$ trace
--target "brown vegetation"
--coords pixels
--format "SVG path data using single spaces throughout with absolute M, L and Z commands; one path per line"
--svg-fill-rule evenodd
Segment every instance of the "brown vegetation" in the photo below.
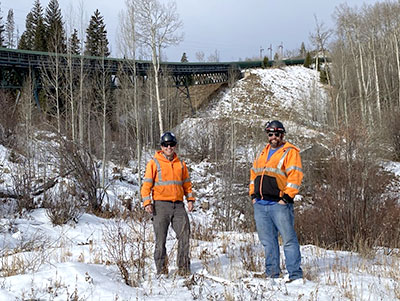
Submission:
M 351 128 L 342 129 L 331 142 L 330 149 L 332 153 L 326 161 L 320 161 L 315 157 L 319 178 L 314 178 L 312 193 L 312 206 L 298 211 L 297 229 L 301 243 L 320 245 L 324 247 L 360 251 L 376 246 L 399 247 L 400 243 L 400 206 L 391 194 L 387 193 L 389 185 L 394 178 L 382 169 L 375 153 L 379 148 L 376 144 L 376 140 L 361 127 L 355 125 Z

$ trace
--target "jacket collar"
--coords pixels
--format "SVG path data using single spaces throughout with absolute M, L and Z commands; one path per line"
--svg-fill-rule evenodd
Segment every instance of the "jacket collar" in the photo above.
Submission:
M 279 149 L 278 150 L 278 151 L 282 150 L 283 151 L 290 147 L 291 148 L 293 148 L 297 150 L 298 151 L 300 151 L 299 148 L 298 148 L 292 144 L 288 142 L 284 142 L 283 146 Z M 268 150 L 271 149 L 271 145 L 268 143 L 265 148 L 266 151 L 270 151 Z
M 174 153 L 174 156 L 172 161 L 168 160 L 168 159 L 164 154 L 162 150 L 160 150 L 155 153 L 155 158 L 160 161 L 167 162 L 174 162 L 178 161 L 178 157 L 176 153 Z

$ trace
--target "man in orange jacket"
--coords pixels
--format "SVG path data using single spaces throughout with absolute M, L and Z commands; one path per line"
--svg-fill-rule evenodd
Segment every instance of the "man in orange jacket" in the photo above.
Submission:
M 264 247 L 265 255 L 265 273 L 268 278 L 277 278 L 281 276 L 280 263 L 280 254 L 278 238 L 278 231 L 282 237 L 287 269 L 289 276 L 288 282 L 303 278 L 303 273 L 301 267 L 301 255 L 297 235 L 294 229 L 294 218 L 293 199 L 299 190 L 303 176 L 301 160 L 298 148 L 288 142 L 284 142 L 285 129 L 282 123 L 277 120 L 266 123 L 265 130 L 268 136 L 268 144 L 254 162 L 253 167 L 250 172 L 250 180 L 249 191 L 254 207 L 254 214 L 258 235 L 261 242 Z
M 194 197 L 187 167 L 185 163 L 179 159 L 175 151 L 177 140 L 175 136 L 172 132 L 165 132 L 161 137 L 161 150 L 156 152 L 155 157 L 148 162 L 141 190 L 141 194 L 144 208 L 148 213 L 153 214 L 153 224 L 155 236 L 155 245 L 154 258 L 158 275 L 163 274 L 168 274 L 168 265 L 166 253 L 166 241 L 168 230 L 170 224 L 176 234 L 178 241 L 177 263 L 179 275 L 185 276 L 190 274 L 189 244 L 190 228 L 188 216 L 183 203 L 183 197 L 186 196 L 190 213 L 193 209 Z

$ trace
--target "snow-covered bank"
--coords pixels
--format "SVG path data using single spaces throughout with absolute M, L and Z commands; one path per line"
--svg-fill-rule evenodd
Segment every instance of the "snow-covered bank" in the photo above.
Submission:
M 287 284 L 281 278 L 273 282 L 255 277 L 247 269 L 251 261 L 260 273 L 263 265 L 263 251 L 255 233 L 243 234 L 228 232 L 217 233 L 213 241 L 192 240 L 192 277 L 184 278 L 176 275 L 174 235 L 170 233 L 168 240 L 169 255 L 171 262 L 169 277 L 156 278 L 151 256 L 147 259 L 146 276 L 139 287 L 128 287 L 123 281 L 115 265 L 110 265 L 108 255 L 102 239 L 106 225 L 114 222 L 84 214 L 76 224 L 53 227 L 43 209 L 37 209 L 24 219 L 1 220 L 2 279 L 0 293 L 0 300 L 205 300 L 395 300 L 399 298 L 400 288 L 400 253 L 394 249 L 389 255 L 383 250 L 372 257 L 363 257 L 355 253 L 325 250 L 311 245 L 301 247 L 305 280 Z M 6 251 L 9 255 L 3 256 Z

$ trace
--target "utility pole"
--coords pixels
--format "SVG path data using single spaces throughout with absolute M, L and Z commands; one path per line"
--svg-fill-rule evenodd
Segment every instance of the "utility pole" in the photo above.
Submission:
M 278 46 L 280 50 L 281 58 L 282 60 L 283 58 L 283 42 L 280 42 L 282 43 Z
M 270 54 L 269 59 L 272 60 L 273 59 L 272 56 L 272 44 L 270 44 L 270 46 L 267 50 L 271 51 L 270 52 Z
M 263 56 L 262 58 L 262 52 L 265 50 L 261 47 L 263 46 L 260 46 L 260 58 L 262 61 Z

